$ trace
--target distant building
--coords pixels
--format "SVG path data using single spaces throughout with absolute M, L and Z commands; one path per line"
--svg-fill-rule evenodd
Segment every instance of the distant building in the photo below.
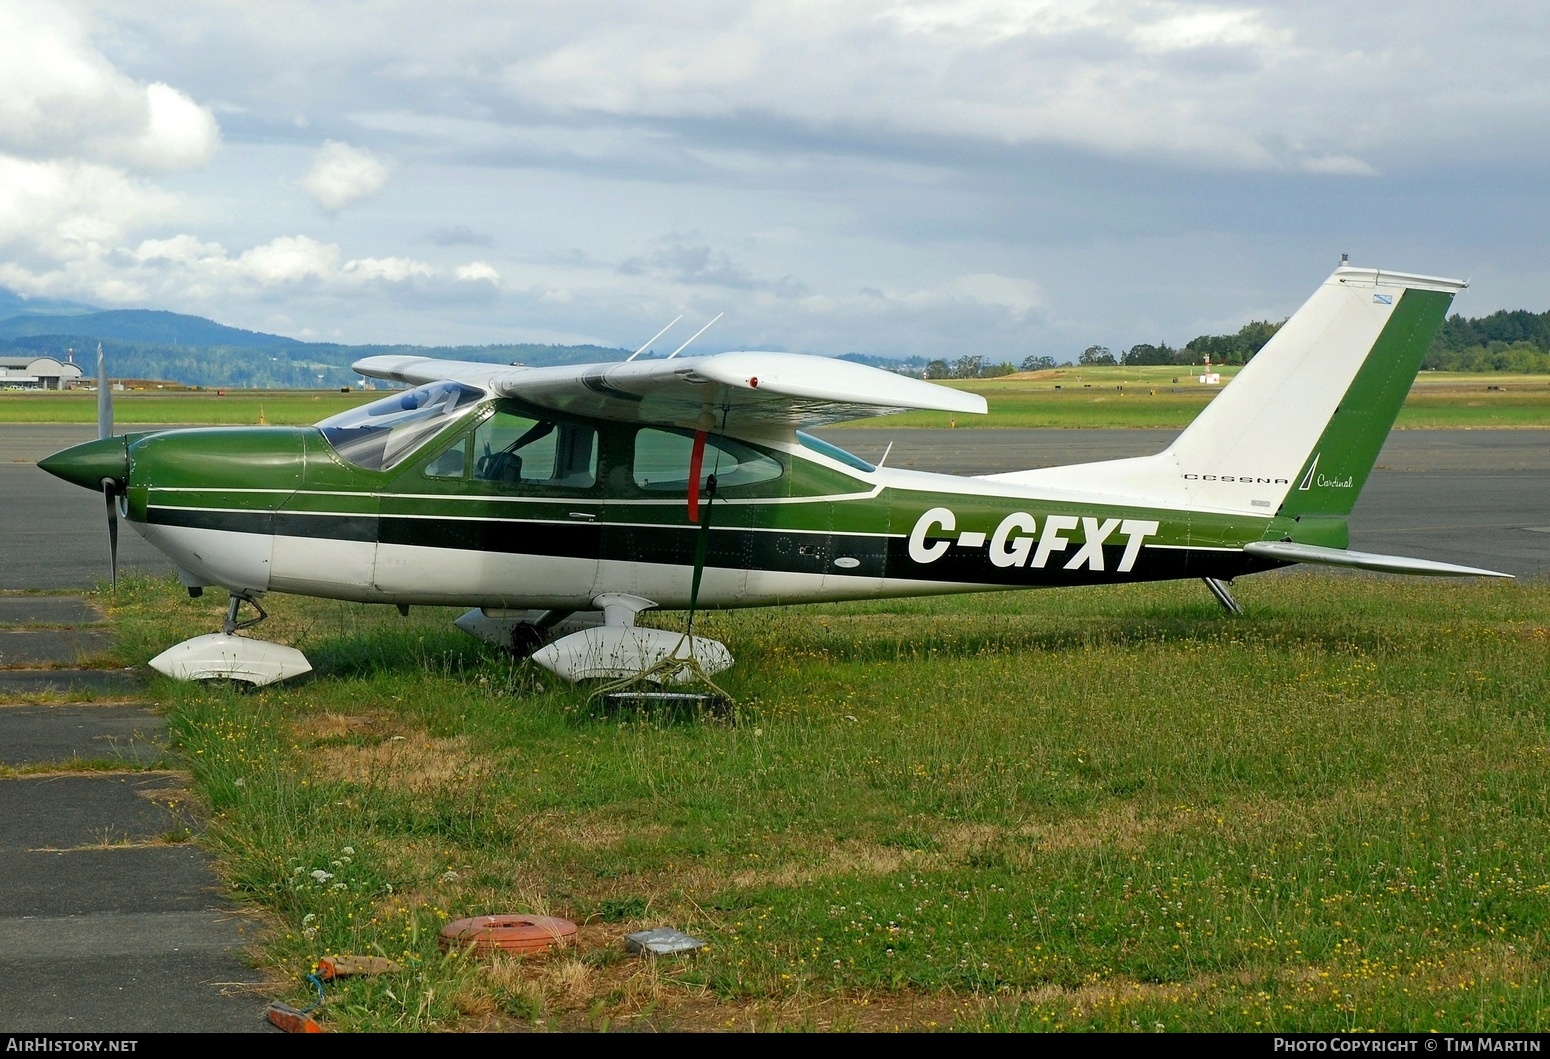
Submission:
M 73 363 L 62 363 L 50 357 L 12 356 L 0 356 L 0 388 L 13 388 L 59 390 L 68 388 L 83 376 L 81 368 Z

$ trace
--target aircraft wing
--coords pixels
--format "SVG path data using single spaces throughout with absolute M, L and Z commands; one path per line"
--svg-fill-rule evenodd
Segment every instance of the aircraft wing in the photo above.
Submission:
M 364 376 L 415 386 L 446 380 L 456 381 L 488 390 L 494 377 L 523 369 L 504 364 L 448 360 L 406 355 L 382 355 L 365 358 L 352 364 L 352 370 Z
M 759 352 L 731 352 L 700 357 L 618 362 L 591 365 L 529 368 L 401 356 L 371 357 L 355 363 L 353 369 L 363 375 L 411 384 L 451 379 L 552 410 L 607 419 L 680 426 L 743 428 L 813 426 L 915 409 L 984 415 L 987 406 L 983 397 L 851 362 L 799 354 Z
M 1512 579 L 1513 575 L 1482 569 L 1428 560 L 1278 541 L 1246 543 L 1242 551 L 1253 556 L 1285 562 L 1342 566 L 1384 572 L 1431 576 L 1480 576 Z

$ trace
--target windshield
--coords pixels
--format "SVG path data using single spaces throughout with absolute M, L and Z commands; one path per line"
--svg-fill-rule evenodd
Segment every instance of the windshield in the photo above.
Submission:
M 426 440 L 472 408 L 486 396 L 483 391 L 456 382 L 440 381 L 389 396 L 324 420 L 317 425 L 327 441 L 343 459 L 368 470 L 386 470 L 394 467 Z

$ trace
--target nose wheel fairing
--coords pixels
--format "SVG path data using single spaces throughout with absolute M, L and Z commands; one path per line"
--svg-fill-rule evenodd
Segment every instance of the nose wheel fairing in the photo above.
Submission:
M 184 641 L 161 653 L 150 661 L 152 668 L 174 679 L 188 681 L 228 681 L 260 686 L 303 675 L 311 671 L 311 665 L 301 652 L 283 645 L 222 632 L 203 635 Z
M 152 659 L 149 664 L 159 672 L 176 680 L 237 682 L 260 686 L 303 675 L 311 671 L 311 665 L 301 652 L 284 645 L 237 635 L 237 631 L 258 625 L 268 616 L 255 598 L 232 594 L 222 631 L 192 638 L 175 645 Z M 244 620 L 240 616 L 244 602 L 253 608 L 255 616 Z

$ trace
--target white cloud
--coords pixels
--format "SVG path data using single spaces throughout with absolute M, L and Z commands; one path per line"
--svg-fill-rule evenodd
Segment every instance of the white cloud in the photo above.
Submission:
M 1377 176 L 1379 171 L 1363 160 L 1346 155 L 1309 155 L 1301 159 L 1299 166 L 1304 172 L 1333 175 Z
M 368 282 L 381 281 L 391 283 L 399 283 L 414 279 L 425 279 L 435 275 L 435 270 L 425 263 L 401 257 L 385 258 L 365 258 L 348 261 L 341 271 L 342 277 L 355 282 Z
M 1487 244 L 1518 243 L 1493 274 L 1541 290 L 1539 155 L 1550 140 L 1550 7 L 1504 2 L 1429 10 L 1424 19 L 1324 0 L 1285 6 L 1249 0 L 766 0 L 647 6 L 595 0 L 455 4 L 432 12 L 410 0 L 366 0 L 348 7 L 282 0 L 263 5 L 0 0 L 0 262 L 26 289 L 127 304 L 132 295 L 226 319 L 257 309 L 341 338 L 355 329 L 488 339 L 540 332 L 632 342 L 688 307 L 791 348 L 901 351 L 979 333 L 1012 343 L 1066 325 L 1113 344 L 1200 333 L 1168 320 L 1235 319 L 1341 251 L 1417 271 L 1488 273 Z M 1141 333 L 1110 337 L 1093 322 L 1136 317 Z M 392 181 L 392 193 L 370 211 L 349 209 Z M 1078 322 L 1048 319 L 1051 304 Z
M 981 273 L 962 276 L 948 284 L 947 289 L 953 292 L 985 305 L 1006 308 L 1017 315 L 1044 306 L 1044 293 L 1036 282 L 990 273 Z
M 267 244 L 255 247 L 243 253 L 236 263 L 243 274 L 265 286 L 294 283 L 308 279 L 327 279 L 335 273 L 341 253 L 338 245 L 322 243 L 308 236 L 299 235 L 276 238 Z
M 336 212 L 379 193 L 386 185 L 389 173 L 387 164 L 370 151 L 337 141 L 327 141 L 315 156 L 312 167 L 301 184 L 322 208 L 330 212 Z
M 1265 135 L 1281 132 L 1309 143 L 1309 159 L 1344 158 L 1380 170 L 1376 152 L 1415 142 L 1444 147 L 1454 121 L 1520 128 L 1530 107 L 1535 131 L 1543 132 L 1544 5 L 1503 0 L 1428 11 L 1425 19 L 1325 0 L 1292 5 L 1220 0 L 868 0 L 751 0 L 739 4 L 619 5 L 613 0 L 577 0 L 519 5 L 458 4 L 431 16 L 413 0 L 377 0 L 345 8 L 288 0 L 261 5 L 191 5 L 144 0 L 134 5 L 95 5 L 93 20 L 124 29 L 118 36 L 162 43 L 180 84 L 197 75 L 218 83 L 231 103 L 267 109 L 278 124 L 306 116 L 396 113 L 421 118 L 430 138 L 453 149 L 468 145 L 466 122 L 532 130 L 546 111 L 573 147 L 589 112 L 631 118 L 774 119 L 816 129 L 965 138 L 999 144 L 1053 143 L 1200 168 L 1305 170 L 1304 159 L 1261 148 Z
M 1172 0 L 1032 0 L 917 4 L 860 0 L 844 7 L 766 2 L 730 9 L 619 17 L 580 32 L 544 51 L 527 50 L 504 66 L 503 84 L 515 99 L 563 113 L 592 110 L 615 115 L 730 117 L 742 114 L 775 116 L 823 128 L 837 126 L 977 139 L 1006 144 L 1057 142 L 1125 155 L 1162 152 L 1203 164 L 1273 167 L 1282 163 L 1256 144 L 1269 103 L 1278 104 L 1287 82 L 1318 76 L 1327 57 L 1302 46 L 1268 13 Z M 1213 52 L 1232 51 L 1230 70 Z
M 171 217 L 177 198 L 132 178 L 116 168 L 72 160 L 30 161 L 0 155 L 0 244 L 13 256 L 64 259 L 77 256 L 90 246 L 116 246 L 134 228 Z
M 141 85 L 118 71 L 88 40 L 84 26 L 74 14 L 48 2 L 0 5 L 0 152 L 36 158 L 69 158 L 119 165 L 142 172 L 166 172 L 206 163 L 219 142 L 219 129 L 212 113 L 164 82 Z
M 205 313 L 226 320 L 244 299 L 300 295 L 319 305 L 340 305 L 373 291 L 390 291 L 410 285 L 428 301 L 464 302 L 468 280 L 495 282 L 499 277 L 492 267 L 479 262 L 448 269 L 406 257 L 344 259 L 341 247 L 303 234 L 278 237 L 234 255 L 219 243 L 183 233 L 168 237 L 144 239 L 132 247 L 119 247 L 113 238 L 73 243 L 71 252 L 0 262 L 0 284 L 25 294 L 83 297 L 106 303 L 140 307 L 147 302 L 177 305 L 181 311 Z
M 226 251 L 220 244 L 202 241 L 191 235 L 181 234 L 165 239 L 144 239 L 131 253 L 138 263 L 188 266 L 224 262 Z
M 455 278 L 460 281 L 471 282 L 484 281 L 499 284 L 501 278 L 499 273 L 493 266 L 481 261 L 476 261 L 455 268 Z
M 219 130 L 212 113 L 172 87 L 158 82 L 148 86 L 145 91 L 148 107 L 147 127 L 124 156 L 140 168 L 148 170 L 178 170 L 202 164 L 208 160 L 218 142 Z

